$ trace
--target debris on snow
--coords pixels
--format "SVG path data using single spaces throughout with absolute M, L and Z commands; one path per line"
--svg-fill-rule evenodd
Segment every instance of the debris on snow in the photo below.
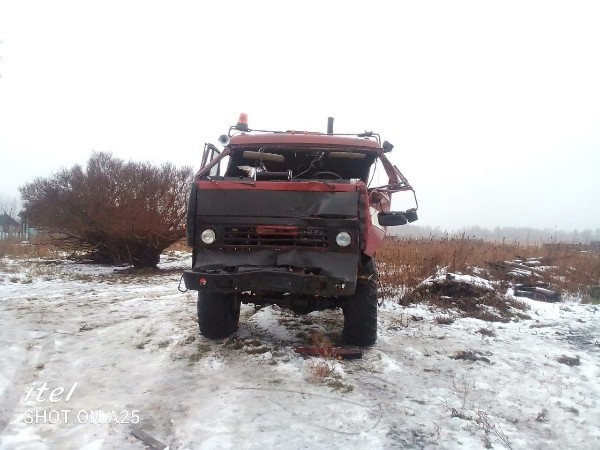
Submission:
M 359 349 L 344 347 L 328 347 L 306 346 L 299 346 L 294 348 L 296 353 L 312 356 L 330 357 L 336 359 L 357 359 L 362 358 L 363 352 Z
M 131 434 L 140 440 L 149 448 L 153 450 L 169 450 L 169 446 L 166 445 L 151 436 L 145 432 L 138 426 L 134 425 L 131 429 Z
M 555 302 L 560 301 L 561 297 L 560 293 L 558 291 L 550 289 L 548 283 L 539 282 L 534 284 L 516 284 L 514 288 L 513 295 L 520 297 L 527 297 L 533 299 L 542 301 Z
M 454 353 L 450 358 L 459 360 L 478 361 L 482 361 L 488 363 L 492 362 L 485 356 L 478 356 L 481 355 L 477 352 L 466 350 L 462 350 Z

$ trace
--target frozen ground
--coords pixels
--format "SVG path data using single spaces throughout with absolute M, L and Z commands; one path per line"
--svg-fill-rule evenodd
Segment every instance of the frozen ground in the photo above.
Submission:
M 131 423 L 139 416 L 141 429 L 173 449 L 192 448 L 429 448 L 600 449 L 600 308 L 571 301 L 552 305 L 529 300 L 532 320 L 494 325 L 474 319 L 459 319 L 447 326 L 434 320 L 442 313 L 424 307 L 402 308 L 389 301 L 380 308 L 379 339 L 377 345 L 365 352 L 363 359 L 348 361 L 303 357 L 293 352 L 293 346 L 306 343 L 307 330 L 318 330 L 334 343 L 339 343 L 342 321 L 339 311 L 296 316 L 272 306 L 256 312 L 252 306 L 243 306 L 239 332 L 230 340 L 210 342 L 197 333 L 194 293 L 178 293 L 179 268 L 190 263 L 181 255 L 173 255 L 162 262 L 164 273 L 139 275 L 117 273 L 111 268 L 62 262 L 0 260 L 0 448 L 55 449 L 141 449 L 145 446 L 131 435 Z M 49 389 L 65 388 L 49 398 L 50 391 L 27 393 L 45 383 Z

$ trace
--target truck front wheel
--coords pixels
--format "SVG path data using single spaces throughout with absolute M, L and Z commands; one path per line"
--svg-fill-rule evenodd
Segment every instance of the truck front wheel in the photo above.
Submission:
M 240 308 L 240 301 L 235 294 L 228 294 L 200 291 L 199 290 L 197 307 L 198 321 L 201 334 L 208 338 L 215 339 L 227 337 L 237 330 L 239 322 Z
M 346 344 L 360 346 L 369 346 L 375 344 L 377 337 L 377 286 L 373 278 L 372 280 L 358 280 L 356 290 L 354 294 L 346 299 L 342 308 L 344 315 L 343 339 Z

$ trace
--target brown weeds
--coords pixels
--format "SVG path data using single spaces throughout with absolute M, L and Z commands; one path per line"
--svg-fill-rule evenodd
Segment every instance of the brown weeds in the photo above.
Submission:
M 330 377 L 334 374 L 334 368 L 332 360 L 323 359 L 316 361 L 311 361 L 310 368 L 311 381 L 316 382 L 322 381 L 324 379 Z
M 15 239 L 0 239 L 0 258 L 5 256 L 14 259 L 43 258 L 56 258 L 58 255 L 59 249 L 50 243 L 48 239 L 39 238 L 35 238 L 29 241 L 23 241 Z
M 450 272 L 471 273 L 480 273 L 490 268 L 489 263 L 494 262 L 512 260 L 516 258 L 540 258 L 542 265 L 553 267 L 542 272 L 553 279 L 553 283 L 565 292 L 576 293 L 587 292 L 589 286 L 600 286 L 600 255 L 595 247 L 589 246 L 563 244 L 525 245 L 517 243 L 493 242 L 463 237 L 437 239 L 415 238 L 400 239 L 388 238 L 377 254 L 378 267 L 384 290 L 391 292 L 407 289 L 412 290 L 422 281 L 444 267 Z
M 180 239 L 180 240 L 172 244 L 166 249 L 165 249 L 163 253 L 168 253 L 169 251 L 173 251 L 190 252 L 191 250 L 187 243 L 187 239 Z

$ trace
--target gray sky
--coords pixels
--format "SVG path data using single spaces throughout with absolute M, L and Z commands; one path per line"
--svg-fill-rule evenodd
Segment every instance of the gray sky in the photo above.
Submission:
M 325 131 L 327 116 L 335 116 L 335 132 L 376 131 L 396 146 L 391 157 L 416 188 L 420 205 L 420 223 L 451 229 L 469 225 L 573 229 L 600 228 L 600 2 L 567 1 L 439 2 L 259 1 L 179 2 L 0 1 L 0 193 L 16 196 L 18 185 L 76 163 L 84 163 L 92 151 L 109 151 L 122 158 L 198 166 L 203 142 L 216 140 L 245 111 L 253 128 Z

